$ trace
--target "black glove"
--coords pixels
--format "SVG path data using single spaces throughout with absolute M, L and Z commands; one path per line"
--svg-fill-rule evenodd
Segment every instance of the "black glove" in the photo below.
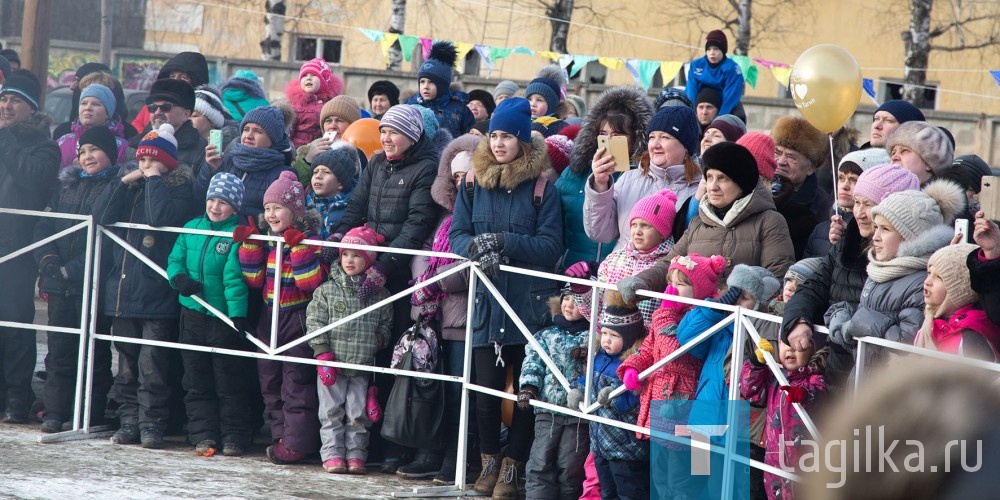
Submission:
M 528 385 L 523 385 L 517 396 L 517 408 L 523 411 L 528 411 L 531 409 L 530 400 L 538 398 L 537 390 L 534 386 Z
M 187 273 L 179 273 L 169 280 L 173 287 L 183 296 L 187 297 L 203 291 L 203 285 L 199 282 L 192 279 Z
M 68 279 L 68 274 L 65 268 L 60 266 L 56 263 L 56 259 L 51 259 L 43 265 L 41 271 L 43 275 L 49 278 L 60 281 L 64 281 Z
M 474 259 L 480 265 L 483 272 L 488 276 L 492 278 L 499 276 L 500 272 L 500 267 L 501 261 L 500 254 L 496 252 L 491 252 L 479 256 L 478 258 Z
M 498 253 L 504 248 L 504 237 L 502 233 L 487 233 L 474 236 L 468 248 L 469 258 L 476 261 L 482 256 L 489 253 Z
M 242 317 L 232 317 L 231 320 L 236 330 L 239 335 L 243 335 L 247 330 L 247 319 Z

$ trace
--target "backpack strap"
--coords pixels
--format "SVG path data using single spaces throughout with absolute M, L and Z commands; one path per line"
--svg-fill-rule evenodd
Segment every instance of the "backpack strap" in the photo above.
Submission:
M 475 177 L 474 170 L 470 169 L 466 174 L 465 179 L 465 190 L 471 204 L 474 199 Z
M 548 180 L 544 175 L 540 175 L 536 180 L 533 192 L 533 205 L 536 211 L 539 212 L 541 208 L 545 190 Z M 465 190 L 470 202 L 474 199 L 475 183 L 475 177 L 474 170 L 470 169 L 465 176 Z

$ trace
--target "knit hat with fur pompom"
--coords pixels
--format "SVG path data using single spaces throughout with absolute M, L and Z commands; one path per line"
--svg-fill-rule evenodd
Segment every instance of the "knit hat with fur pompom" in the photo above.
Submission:
M 667 274 L 668 278 L 674 270 L 678 270 L 688 278 L 694 290 L 693 299 L 703 300 L 714 296 L 718 288 L 718 282 L 726 267 L 726 260 L 723 256 L 714 255 L 710 257 L 704 257 L 696 253 L 692 253 L 686 256 L 677 256 L 672 259 Z
M 619 334 L 623 340 L 623 349 L 627 350 L 641 337 L 645 336 L 646 332 L 641 311 L 633 306 L 627 305 L 619 293 L 614 290 L 607 290 L 604 296 L 604 307 L 600 319 L 602 327 L 610 329 Z
M 872 219 L 879 215 L 886 218 L 905 240 L 911 240 L 921 233 L 941 224 L 951 225 L 954 220 L 955 215 L 964 209 L 966 198 L 963 189 L 949 180 L 937 180 L 927 184 L 922 191 L 909 190 L 891 194 L 876 205 L 871 211 Z

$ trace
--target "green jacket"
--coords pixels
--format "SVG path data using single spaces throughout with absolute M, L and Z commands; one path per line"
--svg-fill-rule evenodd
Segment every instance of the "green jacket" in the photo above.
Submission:
M 202 283 L 204 288 L 197 295 L 214 307 L 231 318 L 245 318 L 247 314 L 248 290 L 241 271 L 236 244 L 229 237 L 211 236 L 196 234 L 180 234 L 175 243 L 168 259 L 167 275 L 171 278 L 180 273 L 186 273 L 193 279 Z M 238 226 L 238 217 L 234 215 L 226 220 L 218 223 L 211 222 L 205 214 L 184 224 L 186 229 L 194 229 L 231 232 Z M 212 315 L 191 297 L 179 296 L 181 306 L 209 315 Z
M 309 340 L 309 344 L 317 355 L 327 352 L 334 352 L 335 361 L 364 365 L 373 365 L 375 353 L 389 344 L 393 319 L 393 304 L 387 304 L 367 314 L 339 326 Z M 358 297 L 358 288 L 365 275 L 349 277 L 343 271 L 338 262 L 333 262 L 330 271 L 330 279 L 314 291 L 313 297 L 307 308 L 306 330 L 307 334 L 315 331 L 339 319 L 389 297 L 389 292 L 383 288 L 368 302 L 363 303 Z M 352 370 L 344 370 L 344 374 L 350 376 L 366 374 Z

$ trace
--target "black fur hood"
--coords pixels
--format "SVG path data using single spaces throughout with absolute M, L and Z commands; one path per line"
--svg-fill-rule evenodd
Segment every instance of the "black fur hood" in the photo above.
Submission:
M 590 171 L 593 157 L 597 149 L 597 138 L 605 116 L 611 111 L 616 110 L 622 111 L 633 116 L 633 134 L 640 139 L 633 156 L 635 159 L 646 150 L 646 128 L 654 113 L 653 107 L 646 93 L 640 89 L 629 86 L 620 86 L 610 88 L 600 95 L 596 102 L 588 111 L 584 119 L 579 133 L 574 141 L 574 145 L 571 155 L 569 168 L 576 174 L 582 174 Z

